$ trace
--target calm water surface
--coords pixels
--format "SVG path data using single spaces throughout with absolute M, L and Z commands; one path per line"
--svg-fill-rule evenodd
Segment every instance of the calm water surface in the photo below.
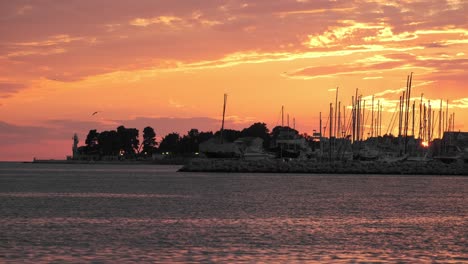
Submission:
M 178 173 L 175 166 L 126 165 L 56 165 L 0 163 L 0 262 L 41 263 L 85 262 L 102 263 L 146 262 L 217 262 L 226 263 L 253 262 L 382 263 L 386 262 L 415 263 L 468 263 L 468 177 L 335 175 L 188 173 Z

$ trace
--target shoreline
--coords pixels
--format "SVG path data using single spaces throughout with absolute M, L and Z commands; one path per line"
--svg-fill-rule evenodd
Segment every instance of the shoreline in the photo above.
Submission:
M 390 163 L 377 161 L 353 161 L 343 162 L 339 161 L 331 162 L 303 161 L 296 161 L 294 160 L 286 162 L 281 160 L 259 160 L 255 161 L 243 160 L 229 160 L 225 159 L 205 160 L 197 159 L 199 160 L 192 160 L 185 164 L 179 171 L 184 172 L 215 172 L 238 173 L 299 173 L 322 174 L 374 174 L 397 175 L 427 175 L 468 176 L 468 164 L 464 163 L 462 164 L 456 163 L 448 164 L 436 161 L 426 162 L 421 162 L 403 161 Z
M 19 163 L 44 164 L 73 164 L 106 165 L 174 165 L 183 166 L 177 171 L 182 172 L 206 172 L 245 173 L 294 173 L 299 174 L 303 173 L 308 174 L 354 174 L 395 175 L 424 175 L 447 176 L 468 176 L 468 163 L 451 163 L 449 164 L 438 161 L 398 161 L 394 162 L 374 161 L 337 161 L 331 162 L 325 161 L 295 160 L 285 161 L 278 159 L 250 160 L 234 159 L 218 159 L 164 160 L 137 161 L 133 160 L 109 161 L 64 160 L 50 159 L 41 160 L 37 159 L 32 161 L 24 161 Z
M 104 161 L 100 160 L 96 161 L 92 160 L 69 160 L 47 159 L 36 159 L 32 161 L 24 161 L 19 163 L 45 164 L 94 164 L 117 165 L 182 165 L 186 163 L 181 160 L 126 160 Z

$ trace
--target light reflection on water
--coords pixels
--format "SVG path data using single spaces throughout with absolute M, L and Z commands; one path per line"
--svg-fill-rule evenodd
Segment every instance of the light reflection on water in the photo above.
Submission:
M 9 168 L 5 165 L 0 165 L 0 214 L 0 263 L 6 261 L 27 263 L 50 262 L 248 262 L 315 262 L 319 263 L 386 262 L 422 263 L 427 262 L 462 263 L 467 261 L 467 178 L 460 177 L 317 175 L 244 174 L 204 174 L 176 173 L 167 167 L 147 166 L 94 166 L 79 165 L 74 167 L 46 165 L 37 170 L 35 166 Z
M 139 199 L 150 198 L 190 198 L 190 196 L 183 195 L 157 194 L 133 194 L 111 193 L 50 193 L 28 192 L 4 192 L 0 193 L 0 197 L 14 197 L 21 198 L 19 197 L 28 198 L 88 198 L 132 198 L 136 199 L 141 198 Z

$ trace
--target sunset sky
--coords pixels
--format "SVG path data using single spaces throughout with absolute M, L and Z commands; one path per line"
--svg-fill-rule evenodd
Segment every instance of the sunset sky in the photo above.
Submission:
M 423 92 L 425 100 L 431 100 L 433 109 L 438 109 L 440 99 L 449 100 L 450 111 L 456 114 L 456 130 L 467 130 L 468 106 L 468 0 L 394 1 L 254 0 L 250 1 L 214 0 L 195 1 L 115 0 L 19 1 L 0 1 L 0 160 L 30 160 L 34 158 L 63 158 L 71 153 L 73 133 L 78 133 L 81 146 L 89 129 L 109 130 L 121 125 L 138 128 L 141 134 L 144 126 L 153 126 L 159 138 L 173 131 L 184 134 L 193 127 L 203 131 L 219 129 L 222 112 L 223 94 L 228 93 L 226 128 L 240 129 L 259 121 L 267 123 L 270 129 L 281 123 L 280 111 L 283 104 L 291 119 L 295 117 L 297 130 L 311 134 L 318 126 L 319 111 L 328 116 L 329 102 L 334 102 L 335 88 L 339 87 L 341 103 L 349 105 L 356 89 L 369 100 L 372 95 L 384 105 L 383 131 L 385 132 L 400 94 L 405 87 L 407 75 L 413 72 L 413 98 L 418 100 Z

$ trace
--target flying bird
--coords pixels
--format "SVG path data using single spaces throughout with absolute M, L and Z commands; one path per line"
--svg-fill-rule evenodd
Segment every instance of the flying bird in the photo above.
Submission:
M 99 113 L 99 111 L 95 111 L 97 112 L 92 113 L 92 116 L 97 115 L 95 114 Z

